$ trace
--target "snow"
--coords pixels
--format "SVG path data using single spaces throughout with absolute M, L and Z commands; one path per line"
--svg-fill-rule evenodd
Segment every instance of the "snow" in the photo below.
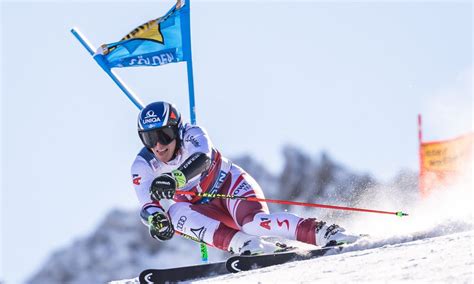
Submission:
M 347 248 L 343 253 L 302 261 L 298 261 L 251 271 L 243 272 L 193 281 L 190 283 L 331 283 L 354 282 L 402 282 L 445 283 L 472 283 L 474 279 L 474 263 L 472 246 L 474 238 L 474 229 L 463 232 L 429 238 L 423 238 L 413 241 L 390 244 L 383 244 L 404 240 L 394 238 L 387 240 L 380 240 L 376 241 L 369 239 L 364 240 Z M 138 283 L 137 279 L 110 282 L 114 284 Z
M 473 267 L 472 243 L 474 235 L 474 230 L 445 236 L 418 240 L 399 244 L 387 245 L 377 248 L 360 250 L 308 260 L 289 263 L 257 270 L 211 278 L 199 281 L 195 281 L 192 283 L 287 283 L 356 282 L 385 282 L 412 281 L 456 283 L 467 283 L 473 281 Z

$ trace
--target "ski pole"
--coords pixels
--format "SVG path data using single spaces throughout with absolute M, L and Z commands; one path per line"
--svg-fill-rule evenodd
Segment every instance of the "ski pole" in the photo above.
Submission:
M 232 199 L 238 199 L 247 201 L 260 202 L 265 202 L 282 204 L 303 206 L 310 207 L 314 207 L 331 209 L 353 211 L 364 212 L 384 214 L 395 215 L 401 217 L 409 215 L 401 211 L 394 212 L 377 210 L 348 207 L 330 205 L 311 203 L 284 200 L 266 199 L 254 197 L 248 197 L 231 195 L 215 193 L 199 193 L 187 191 L 183 191 L 177 190 L 176 194 L 188 195 L 195 196 L 211 198 Z
M 201 248 L 201 260 L 204 262 L 208 262 L 208 253 L 207 246 L 213 246 L 210 244 L 208 244 L 201 240 L 195 237 L 182 233 L 178 231 L 175 231 L 175 234 L 179 235 L 184 238 L 187 239 L 188 239 L 200 244 L 201 245 L 200 250 Z

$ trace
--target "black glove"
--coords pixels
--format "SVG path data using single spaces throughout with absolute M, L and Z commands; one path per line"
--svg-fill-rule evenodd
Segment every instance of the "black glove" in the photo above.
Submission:
M 150 189 L 150 195 L 152 200 L 157 201 L 161 200 L 162 199 L 172 199 L 175 193 L 177 186 L 176 180 L 175 179 L 171 173 L 166 173 L 159 176 L 152 181 Z
M 148 217 L 149 231 L 151 236 L 156 239 L 161 241 L 165 241 L 171 239 L 175 232 L 174 228 L 170 220 L 166 214 L 162 212 L 156 212 Z

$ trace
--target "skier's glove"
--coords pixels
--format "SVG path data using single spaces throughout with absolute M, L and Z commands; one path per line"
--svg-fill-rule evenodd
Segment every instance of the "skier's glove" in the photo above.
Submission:
M 156 212 L 148 217 L 148 222 L 150 235 L 154 238 L 161 241 L 165 241 L 171 239 L 175 232 L 174 228 L 171 222 L 166 213 L 160 212 Z
M 150 189 L 150 195 L 152 200 L 157 201 L 164 199 L 172 199 L 174 195 L 177 188 L 183 187 L 186 183 L 186 178 L 182 172 L 178 170 L 175 170 L 170 173 L 165 173 L 159 176 L 153 180 Z

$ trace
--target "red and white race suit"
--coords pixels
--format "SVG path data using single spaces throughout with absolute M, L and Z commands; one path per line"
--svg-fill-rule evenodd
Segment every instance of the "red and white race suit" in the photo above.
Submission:
M 187 191 L 216 193 L 239 196 L 264 198 L 263 191 L 257 182 L 241 168 L 222 156 L 213 146 L 205 130 L 198 126 L 186 124 L 181 133 L 181 145 L 174 159 L 166 163 L 162 162 L 156 158 L 152 152 L 145 148 L 140 151 L 131 167 L 132 180 L 140 203 L 142 207 L 141 215 L 145 223 L 148 215 L 160 210 L 166 211 L 170 217 L 174 227 L 179 232 L 200 239 L 208 244 L 227 251 L 231 239 L 238 231 L 257 236 L 276 236 L 316 245 L 315 232 L 319 222 L 312 218 L 304 219 L 290 213 L 269 213 L 268 205 L 264 202 L 245 201 L 237 199 L 201 198 L 188 195 L 175 195 L 172 203 L 160 202 L 153 202 L 150 197 L 149 190 L 153 179 L 164 173 L 168 173 L 176 169 L 195 153 L 203 153 L 211 157 L 211 164 L 208 170 L 188 181 L 186 185 L 179 190 Z

